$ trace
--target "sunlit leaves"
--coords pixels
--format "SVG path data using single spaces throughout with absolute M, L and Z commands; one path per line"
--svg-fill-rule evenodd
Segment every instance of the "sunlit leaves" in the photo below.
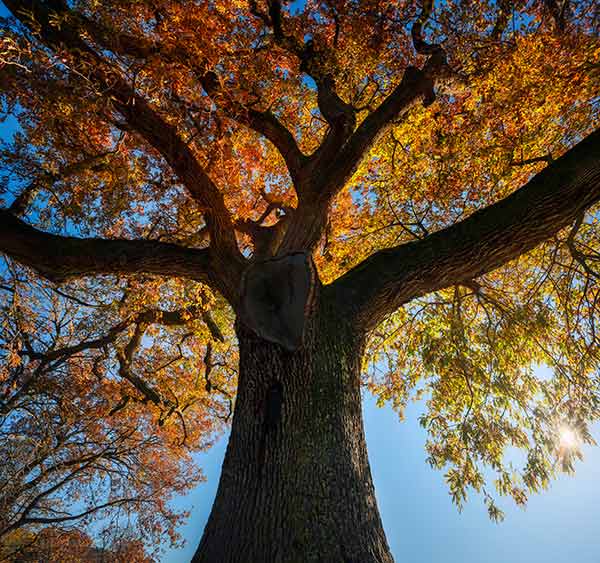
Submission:
M 114 531 L 135 525 L 137 537 L 160 550 L 161 541 L 179 542 L 178 528 L 186 514 L 170 506 L 172 495 L 186 492 L 203 478 L 194 462 L 191 453 L 210 446 L 230 412 L 235 376 L 236 353 L 229 344 L 211 340 L 223 337 L 219 328 L 208 328 L 206 320 L 214 298 L 199 286 L 186 288 L 172 280 L 168 285 L 132 280 L 120 285 L 101 279 L 55 289 L 32 278 L 20 268 L 6 262 L 2 284 L 4 306 L 1 311 L 3 355 L 1 382 L 0 431 L 3 435 L 2 450 L 0 534 L 11 534 L 41 517 L 51 523 L 82 528 L 95 521 L 95 533 L 103 527 Z M 119 371 L 115 350 L 127 345 L 132 330 L 127 320 L 145 315 L 151 300 L 157 304 L 160 293 L 167 313 L 154 316 L 139 349 L 133 351 L 131 371 L 157 389 L 165 402 L 153 403 Z M 174 325 L 169 312 L 177 307 L 199 309 L 193 316 L 184 314 Z M 217 326 L 228 326 L 221 311 L 209 319 Z M 62 522 L 64 514 L 83 516 Z M 210 357 L 206 354 L 207 344 L 213 348 Z M 205 377 L 210 377 L 212 389 L 208 387 Z

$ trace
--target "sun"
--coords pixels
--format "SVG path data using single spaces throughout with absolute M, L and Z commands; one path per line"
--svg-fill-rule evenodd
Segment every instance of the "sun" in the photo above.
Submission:
M 574 449 L 579 445 L 579 441 L 578 437 L 575 431 L 571 428 L 565 425 L 564 425 L 559 428 L 559 434 L 560 448 L 564 450 L 570 450 Z

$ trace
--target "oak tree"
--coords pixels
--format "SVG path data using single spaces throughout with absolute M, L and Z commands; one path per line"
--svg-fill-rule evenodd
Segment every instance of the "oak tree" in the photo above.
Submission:
M 401 412 L 414 397 L 426 402 L 427 453 L 432 466 L 444 469 L 450 492 L 460 507 L 470 489 L 482 494 L 492 518 L 501 518 L 496 498 L 506 494 L 522 505 L 560 469 L 571 470 L 578 450 L 560 438 L 568 431 L 574 442 L 591 441 L 588 424 L 599 416 L 597 332 L 600 174 L 599 88 L 600 80 L 599 12 L 595 1 L 510 1 L 250 0 L 96 2 L 89 0 L 3 0 L 13 16 L 3 20 L 0 79 L 5 113 L 18 122 L 18 132 L 2 146 L 4 207 L 0 212 L 0 247 L 17 279 L 7 286 L 18 326 L 6 333 L 3 380 L 49 378 L 71 395 L 84 396 L 79 374 L 97 379 L 84 401 L 103 404 L 98 446 L 123 416 L 140 417 L 142 436 L 160 432 L 162 456 L 182 456 L 177 450 L 211 438 L 221 422 L 231 419 L 231 433 L 215 503 L 193 561 L 315 562 L 319 561 L 392 562 L 376 505 L 361 418 L 362 385 Z M 59 295 L 74 321 L 47 334 L 47 293 Z M 512 467 L 503 454 L 511 446 L 525 451 L 522 467 Z M 548 365 L 550 377 L 534 368 Z

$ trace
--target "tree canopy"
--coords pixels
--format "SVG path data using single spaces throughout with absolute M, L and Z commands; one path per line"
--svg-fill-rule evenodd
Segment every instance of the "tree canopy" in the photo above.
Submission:
M 560 440 L 565 427 L 581 442 L 592 442 L 589 424 L 599 417 L 600 351 L 596 325 L 600 278 L 599 167 L 600 15 L 595 1 L 491 1 L 215 0 L 208 1 L 144 0 L 105 3 L 88 0 L 3 0 L 12 15 L 1 20 L 0 61 L 2 116 L 18 128 L 0 147 L 0 248 L 5 254 L 1 275 L 0 452 L 7 461 L 0 469 L 0 527 L 5 531 L 98 516 L 129 519 L 155 541 L 169 533 L 174 542 L 181 515 L 169 508 L 170 495 L 187 491 L 202 478 L 191 453 L 210 445 L 230 419 L 235 398 L 238 353 L 233 320 L 243 309 L 243 284 L 250 265 L 299 251 L 310 256 L 326 292 L 351 305 L 349 317 L 370 332 L 363 365 L 363 385 L 400 412 L 414 398 L 426 401 L 427 456 L 431 466 L 443 470 L 453 499 L 461 507 L 470 488 L 482 494 L 492 518 L 502 518 L 496 497 L 508 494 L 518 504 L 545 487 L 559 469 L 570 470 L 579 451 Z M 519 462 L 504 456 L 511 447 L 526 452 Z

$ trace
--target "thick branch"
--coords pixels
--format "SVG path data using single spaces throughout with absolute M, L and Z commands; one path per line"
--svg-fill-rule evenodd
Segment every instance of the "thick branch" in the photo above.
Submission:
M 246 125 L 263 135 L 276 147 L 283 157 L 293 180 L 296 181 L 299 177 L 307 157 L 301 152 L 292 133 L 282 124 L 272 112 L 249 109 L 247 113 Z
M 30 267 L 49 280 L 59 283 L 71 278 L 103 274 L 120 274 L 143 273 L 171 276 L 178 276 L 199 281 L 210 283 L 211 259 L 209 249 L 190 249 L 171 244 L 145 240 L 106 239 L 94 238 L 82 239 L 45 233 L 34 228 L 17 218 L 8 211 L 0 209 L 0 250 L 21 263 Z
M 299 207 L 292 217 L 281 246 L 282 251 L 288 252 L 311 249 L 317 244 L 326 225 L 329 202 L 346 183 L 355 171 L 366 152 L 387 129 L 396 118 L 415 104 L 422 100 L 429 104 L 434 98 L 433 89 L 434 81 L 441 76 L 446 63 L 443 53 L 439 52 L 429 58 L 422 70 L 412 66 L 407 68 L 400 83 L 375 111 L 366 118 L 341 147 L 336 147 L 336 158 L 322 159 L 322 165 L 317 167 L 311 182 L 312 193 L 304 194 L 299 192 Z
M 130 126 L 137 132 L 162 155 L 206 215 L 215 251 L 225 250 L 230 256 L 239 257 L 230 216 L 225 206 L 222 194 L 202 168 L 189 147 L 182 139 L 174 126 L 166 122 L 123 78 L 114 68 L 82 39 L 75 24 L 78 18 L 76 13 L 71 13 L 66 3 L 61 1 L 52 2 L 47 5 L 37 0 L 27 2 L 16 0 L 8 0 L 4 3 L 24 25 L 35 28 L 35 34 L 50 48 L 58 52 L 66 48 L 81 66 L 81 71 L 95 83 L 101 90 L 109 92 L 117 110 L 124 116 Z M 59 27 L 52 23 L 52 13 L 56 13 L 64 18 Z M 33 16 L 34 24 L 28 19 L 29 15 Z
M 122 56 L 144 59 L 159 54 L 163 60 L 186 66 L 197 76 L 206 92 L 221 109 L 232 119 L 251 128 L 264 136 L 273 143 L 283 156 L 293 178 L 298 175 L 304 158 L 292 134 L 270 111 L 259 111 L 246 107 L 230 98 L 221 86 L 215 73 L 204 71 L 204 61 L 198 61 L 197 57 L 187 49 L 185 44 L 172 46 L 164 46 L 142 37 L 137 37 L 120 32 L 115 35 L 113 31 L 105 28 L 100 23 L 78 14 L 73 21 L 82 26 L 98 44 Z
M 340 190 L 356 169 L 364 154 L 395 119 L 421 99 L 424 105 L 430 105 L 435 99 L 434 87 L 435 83 L 449 74 L 445 53 L 440 45 L 429 44 L 422 38 L 422 28 L 433 11 L 433 0 L 423 0 L 421 11 L 411 30 L 413 44 L 418 54 L 427 55 L 428 59 L 422 69 L 410 65 L 405 71 L 401 81 L 376 110 L 369 115 L 352 135 L 341 139 L 343 143 L 335 161 L 335 166 L 331 166 L 321 176 L 318 188 L 318 193 L 328 199 Z
M 322 115 L 329 125 L 330 130 L 320 150 L 315 155 L 315 159 L 324 160 L 332 156 L 334 151 L 343 144 L 353 131 L 356 123 L 355 109 L 349 104 L 343 101 L 337 93 L 333 76 L 327 68 L 327 63 L 333 62 L 334 56 L 328 46 L 317 42 L 313 39 L 305 42 L 301 42 L 291 35 L 285 33 L 284 26 L 284 19 L 280 0 L 268 0 L 269 14 L 262 13 L 256 6 L 256 2 L 250 1 L 251 12 L 272 28 L 274 39 L 277 45 L 298 57 L 301 71 L 306 73 L 314 80 L 317 87 L 317 102 Z M 298 189 L 302 190 L 304 186 L 299 185 Z
M 317 89 L 317 99 L 320 112 L 328 123 L 329 129 L 319 148 L 314 154 L 312 158 L 315 169 L 319 168 L 323 163 L 327 164 L 336 157 L 340 149 L 353 133 L 356 126 L 356 110 L 339 97 L 335 89 L 335 81 L 331 75 L 326 75 L 316 79 Z
M 529 251 L 574 221 L 581 212 L 600 200 L 600 130 L 597 130 L 535 176 L 525 185 L 509 196 L 495 204 L 474 213 L 467 219 L 418 241 L 379 251 L 341 277 L 328 288 L 340 302 L 351 304 L 358 321 L 368 329 L 373 328 L 383 317 L 414 298 L 477 277 L 495 269 Z
M 337 93 L 334 78 L 329 72 L 322 70 L 324 54 L 318 55 L 313 47 L 313 43 L 310 43 L 301 65 L 301 70 L 305 71 L 314 79 L 317 86 L 317 101 L 320 112 L 329 125 L 329 130 L 319 150 L 314 157 L 324 161 L 333 156 L 336 151 L 342 146 L 354 131 L 356 124 L 356 112 L 354 108 L 343 100 Z M 330 59 L 333 55 L 328 55 Z
M 434 82 L 440 70 L 445 64 L 445 57 L 441 54 L 436 54 L 430 58 L 422 69 L 411 66 L 406 69 L 400 83 L 387 97 L 374 112 L 367 116 L 346 144 L 341 152 L 339 159 L 340 165 L 333 168 L 324 176 L 322 190 L 327 192 L 339 189 L 354 172 L 365 152 L 399 115 L 408 110 L 415 104 L 422 100 L 427 104 L 432 102 L 434 98 Z
M 123 90 L 116 105 L 132 127 L 139 133 L 162 155 L 198 204 L 205 216 L 211 235 L 211 242 L 214 249 L 224 249 L 231 255 L 237 257 L 238 252 L 230 215 L 225 205 L 222 194 L 200 165 L 189 147 L 180 136 L 175 127 L 168 124 L 152 109 L 144 99 L 137 95 L 126 97 Z
M 423 27 L 429 18 L 433 10 L 434 4 L 434 0 L 422 0 L 422 9 L 417 19 L 411 29 L 411 34 L 414 48 L 418 54 L 427 55 L 431 55 L 440 52 L 441 48 L 439 45 L 427 43 L 423 38 L 422 31 L 423 31 Z
M 300 59 L 300 68 L 314 79 L 317 86 L 317 97 L 320 110 L 329 125 L 329 131 L 320 147 L 308 160 L 306 167 L 308 174 L 305 182 L 295 182 L 299 200 L 298 209 L 290 219 L 284 238 L 279 248 L 279 254 L 312 249 L 317 244 L 326 223 L 329 202 L 353 174 L 366 151 L 397 117 L 421 99 L 430 104 L 434 100 L 433 82 L 440 77 L 446 67 L 444 52 L 439 46 L 427 44 L 422 38 L 422 27 L 432 11 L 433 2 L 424 2 L 422 11 L 413 28 L 413 40 L 418 53 L 431 55 L 423 68 L 408 67 L 400 84 L 376 110 L 355 130 L 356 122 L 355 109 L 337 96 L 334 78 L 326 65 L 334 59 L 327 46 L 316 44 L 313 40 L 301 42 L 285 32 L 280 0 L 268 0 L 269 12 L 265 13 L 258 10 L 256 2 L 250 1 L 252 13 L 272 28 L 275 41 L 279 46 L 295 54 Z

